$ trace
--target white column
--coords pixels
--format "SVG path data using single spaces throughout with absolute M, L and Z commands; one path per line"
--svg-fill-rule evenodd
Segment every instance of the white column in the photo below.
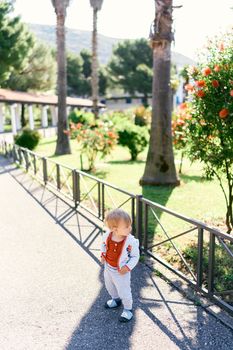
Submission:
M 16 135 L 17 133 L 16 120 L 15 105 L 11 105 L 10 107 L 11 113 L 11 119 L 12 131 L 13 135 Z
M 33 107 L 32 105 L 28 105 L 29 117 L 29 121 L 30 129 L 33 130 L 34 128 L 34 120 Z
M 1 102 L 0 107 L 0 132 L 4 132 L 4 116 L 3 109 L 3 105 Z
M 57 107 L 52 105 L 50 108 L 52 117 L 52 126 L 57 126 L 58 118 L 57 111 L 58 113 Z
M 16 104 L 15 111 L 16 122 L 16 126 L 17 130 L 20 130 L 22 128 L 21 123 L 21 107 L 20 109 L 21 105 L 20 104 Z
M 48 128 L 48 119 L 47 110 L 48 106 L 43 106 L 42 109 L 42 127 L 46 128 L 47 126 Z
M 69 116 L 71 108 L 71 106 L 67 106 L 67 118 Z

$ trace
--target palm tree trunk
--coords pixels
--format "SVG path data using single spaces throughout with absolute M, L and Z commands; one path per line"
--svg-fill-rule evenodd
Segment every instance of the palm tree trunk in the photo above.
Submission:
M 172 0 L 155 0 L 156 6 L 156 16 L 154 24 L 154 33 L 151 35 L 153 51 L 153 89 L 152 112 L 152 121 L 149 148 L 144 174 L 140 181 L 141 185 L 179 185 L 179 180 L 176 173 L 172 143 L 171 116 L 171 90 L 170 81 L 171 59 L 171 42 L 173 38 L 172 29 Z
M 57 155 L 70 154 L 71 152 L 69 138 L 64 132 L 68 127 L 66 107 L 67 84 L 66 71 L 65 43 L 65 14 L 57 13 L 57 26 L 56 30 L 57 42 L 57 60 L 58 68 L 57 81 L 58 103 L 58 134 L 55 154 Z
M 93 23 L 92 42 L 92 92 L 93 108 L 93 112 L 96 118 L 98 118 L 98 85 L 99 81 L 98 76 L 98 54 L 97 49 L 98 45 L 97 30 L 97 18 L 98 10 L 95 6 L 95 8 L 93 8 Z

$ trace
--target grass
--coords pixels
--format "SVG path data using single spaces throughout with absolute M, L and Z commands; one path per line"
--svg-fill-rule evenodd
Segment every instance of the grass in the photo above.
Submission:
M 180 176 L 181 180 L 181 185 L 177 187 L 158 187 L 146 186 L 142 188 L 139 184 L 139 180 L 143 173 L 145 165 L 146 155 L 146 150 L 140 155 L 138 161 L 134 162 L 130 161 L 130 155 L 127 149 L 117 146 L 110 156 L 103 160 L 98 159 L 96 166 L 97 169 L 94 175 L 120 187 L 134 194 L 143 194 L 146 198 L 159 203 L 175 211 L 187 216 L 203 221 L 215 223 L 222 222 L 225 216 L 225 204 L 223 195 L 217 180 L 208 181 L 204 178 L 201 164 L 197 162 L 191 165 L 189 159 L 184 159 L 183 166 L 183 174 Z M 78 145 L 76 140 L 71 140 L 72 155 L 54 156 L 56 142 L 55 144 L 56 137 L 50 137 L 52 138 L 42 139 L 36 150 L 39 153 L 65 165 L 75 168 L 80 168 L 80 154 L 78 150 Z M 179 164 L 179 156 L 176 160 L 177 169 Z
M 138 161 L 134 162 L 130 161 L 130 155 L 127 149 L 117 146 L 110 156 L 104 160 L 98 159 L 96 166 L 96 172 L 94 175 L 134 194 L 141 194 L 145 197 L 184 215 L 216 226 L 220 224 L 222 230 L 224 229 L 225 207 L 225 203 L 223 195 L 217 180 L 208 180 L 203 177 L 203 172 L 202 165 L 198 162 L 191 164 L 188 159 L 184 159 L 183 164 L 183 174 L 180 175 L 181 183 L 179 187 L 146 186 L 142 188 L 139 184 L 139 179 L 143 175 L 147 151 L 144 151 L 139 157 Z M 149 213 L 149 230 L 153 243 L 160 242 L 167 238 L 163 231 L 162 226 L 171 237 L 190 228 L 190 224 L 158 210 L 154 210 L 160 221 L 161 225 L 156 222 L 151 211 Z M 48 139 L 42 139 L 35 152 L 48 157 L 55 161 L 74 168 L 80 168 L 80 155 L 77 142 L 71 139 L 72 154 L 63 156 L 54 156 L 56 142 L 56 136 Z M 219 292 L 229 289 L 233 279 L 232 261 L 220 245 L 217 243 L 216 252 L 216 262 L 217 268 L 215 276 L 215 287 Z M 197 256 L 197 231 L 194 231 L 173 240 L 183 254 L 196 276 Z M 153 250 L 174 267 L 189 276 L 189 272 L 181 260 L 175 249 L 169 241 Z M 204 254 L 203 259 L 204 281 L 205 286 L 208 274 L 208 244 L 209 236 L 207 231 L 204 237 Z M 231 297 L 227 294 L 221 297 L 228 302 L 232 302 Z M 112 195 L 117 202 L 119 193 L 113 191 Z M 179 164 L 179 154 L 176 154 L 176 165 L 178 170 Z M 93 185 L 89 182 L 89 189 Z

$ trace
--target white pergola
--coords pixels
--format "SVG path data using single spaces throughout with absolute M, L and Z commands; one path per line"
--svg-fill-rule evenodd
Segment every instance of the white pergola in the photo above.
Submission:
M 17 131 L 21 129 L 21 107 L 23 103 L 28 108 L 29 122 L 30 129 L 34 129 L 34 115 L 33 106 L 38 105 L 41 109 L 41 124 L 42 128 L 48 128 L 48 109 L 50 109 L 52 118 L 52 126 L 56 127 L 58 120 L 58 112 L 57 101 L 58 99 L 56 95 L 36 94 L 8 90 L 4 89 L 0 89 L 0 133 L 4 132 L 5 110 L 5 105 L 10 105 L 11 122 L 12 130 L 13 135 L 17 134 Z M 92 109 L 92 101 L 87 99 L 77 98 L 71 97 L 67 97 L 67 114 L 69 114 L 71 108 L 81 108 Z M 100 103 L 99 104 L 99 108 L 103 108 L 106 106 Z

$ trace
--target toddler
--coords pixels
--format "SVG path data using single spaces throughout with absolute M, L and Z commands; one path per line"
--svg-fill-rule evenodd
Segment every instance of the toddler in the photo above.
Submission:
M 105 221 L 108 231 L 103 234 L 101 249 L 101 261 L 104 265 L 104 279 L 106 288 L 111 297 L 111 299 L 106 302 L 105 307 L 108 309 L 114 309 L 123 304 L 124 309 L 119 320 L 121 322 L 127 322 L 131 320 L 133 316 L 132 309 L 131 276 L 131 271 L 138 263 L 140 254 L 139 251 L 139 241 L 131 234 L 132 222 L 128 213 L 121 209 L 115 209 L 107 214 Z

